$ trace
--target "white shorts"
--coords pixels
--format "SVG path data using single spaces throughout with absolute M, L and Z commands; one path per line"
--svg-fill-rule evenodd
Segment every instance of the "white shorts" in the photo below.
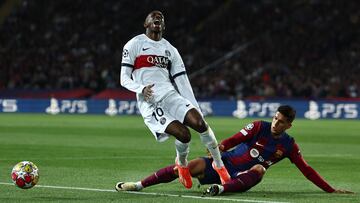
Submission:
M 174 92 L 163 99 L 157 103 L 153 104 L 146 102 L 139 102 L 139 109 L 144 119 L 145 124 L 146 124 L 152 133 L 155 137 L 157 141 L 161 142 L 166 140 L 169 136 L 165 131 L 167 127 L 172 121 L 177 120 L 183 123 L 185 118 L 186 114 L 190 109 L 195 108 L 187 99 L 181 96 L 176 92 Z

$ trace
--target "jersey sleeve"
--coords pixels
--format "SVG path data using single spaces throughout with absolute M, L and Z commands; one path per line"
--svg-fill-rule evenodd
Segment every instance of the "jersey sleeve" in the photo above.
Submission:
M 186 71 L 185 66 L 181 57 L 177 49 L 173 47 L 174 52 L 174 56 L 172 62 L 172 66 L 170 72 L 171 76 L 173 79 L 176 85 L 179 92 L 183 97 L 187 99 L 201 112 L 197 101 L 195 97 L 189 80 Z
M 289 158 L 296 166 L 306 178 L 312 182 L 317 186 L 326 192 L 331 193 L 335 191 L 335 189 L 330 186 L 320 175 L 317 171 L 316 171 L 310 166 L 307 163 L 303 158 L 300 152 L 298 145 L 294 142 L 292 150 L 290 153 Z
M 245 142 L 252 139 L 255 135 L 257 135 L 261 128 L 261 121 L 256 121 L 251 123 L 250 123 L 243 128 L 237 133 L 230 137 L 222 141 L 221 143 L 224 147 L 224 151 L 226 151 L 229 149 L 230 149 L 243 142 Z
M 142 91 L 145 86 L 134 81 L 131 76 L 134 66 L 135 58 L 136 60 L 137 47 L 134 39 L 132 39 L 124 46 L 123 51 L 121 67 L 120 76 L 120 81 L 121 85 L 131 91 L 138 93 L 142 93 Z

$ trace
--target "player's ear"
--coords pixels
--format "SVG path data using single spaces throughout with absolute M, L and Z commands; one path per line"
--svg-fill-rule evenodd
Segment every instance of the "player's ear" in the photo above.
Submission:
M 144 28 L 148 28 L 149 26 L 149 17 L 150 13 L 145 19 L 143 26 L 144 24 Z
M 292 123 L 289 123 L 287 129 L 290 129 L 292 127 Z

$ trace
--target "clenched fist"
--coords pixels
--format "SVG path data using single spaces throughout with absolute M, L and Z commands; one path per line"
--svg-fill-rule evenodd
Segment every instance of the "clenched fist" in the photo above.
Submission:
M 154 85 L 155 84 L 150 84 L 152 85 L 149 85 L 145 87 L 144 88 L 142 92 L 144 96 L 145 101 L 147 101 L 147 102 L 151 100 L 153 95 L 153 90 L 151 89 Z

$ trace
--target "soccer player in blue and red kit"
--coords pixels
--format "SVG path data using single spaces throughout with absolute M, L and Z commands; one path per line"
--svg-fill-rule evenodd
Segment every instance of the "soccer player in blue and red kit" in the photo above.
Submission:
M 330 185 L 310 166 L 306 162 L 301 155 L 299 147 L 293 138 L 284 131 L 290 128 L 295 117 L 296 112 L 291 106 L 285 105 L 279 107 L 271 122 L 261 121 L 256 121 L 249 124 L 234 135 L 222 141 L 219 147 L 222 152 L 222 159 L 232 179 L 224 184 L 219 184 L 221 183 L 218 175 L 211 165 L 212 161 L 212 157 L 204 157 L 195 159 L 189 162 L 189 167 L 192 177 L 197 177 L 201 184 L 213 184 L 204 193 L 212 196 L 227 192 L 243 192 L 248 190 L 260 182 L 267 169 L 283 159 L 288 158 L 303 174 L 308 179 L 324 191 L 330 193 L 351 193 L 353 192 L 341 189 L 335 189 Z M 121 190 L 132 190 L 137 191 L 149 186 L 161 183 L 166 183 L 172 181 L 178 177 L 175 165 L 172 165 L 159 170 L 141 181 L 135 182 L 123 182 L 121 186 Z

